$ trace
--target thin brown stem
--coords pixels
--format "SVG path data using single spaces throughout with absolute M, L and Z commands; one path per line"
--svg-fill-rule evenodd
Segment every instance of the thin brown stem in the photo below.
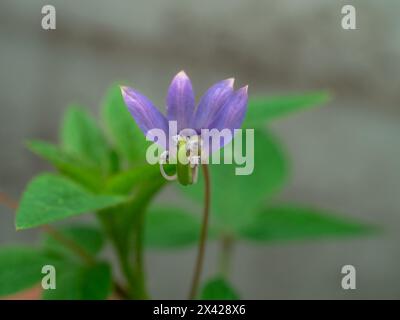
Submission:
M 93 264 L 95 261 L 94 257 L 87 252 L 84 248 L 71 239 L 65 236 L 56 229 L 49 225 L 45 225 L 41 228 L 52 237 L 69 248 L 79 256 L 88 264 Z M 0 193 L 0 203 L 15 211 L 18 207 L 18 202 L 13 199 L 4 193 Z
M 2 192 L 0 192 L 0 203 L 1 203 L 5 206 L 9 208 L 14 210 L 18 208 L 18 202 L 17 202 L 6 194 Z
M 95 258 L 90 254 L 86 250 L 73 240 L 65 236 L 56 229 L 49 225 L 43 225 L 42 228 L 45 232 L 49 234 L 51 237 L 67 247 L 77 254 L 84 262 L 90 265 L 95 263 Z
M 116 298 L 121 299 L 128 299 L 129 295 L 125 288 L 120 285 L 116 280 L 114 283 L 114 291 Z
M 56 229 L 49 225 L 42 226 L 43 231 L 47 233 L 56 240 L 63 244 L 67 247 L 71 249 L 76 254 L 81 257 L 84 262 L 90 265 L 96 262 L 95 258 L 82 247 L 77 243 L 73 240 L 65 236 Z M 18 202 L 13 199 L 5 193 L 0 192 L 0 203 L 9 208 L 15 211 L 18 207 Z M 128 295 L 127 291 L 118 283 L 114 281 L 114 289 L 117 296 L 126 299 Z
M 205 250 L 207 235 L 208 225 L 210 206 L 210 181 L 209 172 L 207 164 L 202 164 L 204 179 L 204 206 L 202 226 L 199 243 L 198 252 L 191 288 L 189 296 L 189 299 L 195 299 L 197 295 L 203 265 Z

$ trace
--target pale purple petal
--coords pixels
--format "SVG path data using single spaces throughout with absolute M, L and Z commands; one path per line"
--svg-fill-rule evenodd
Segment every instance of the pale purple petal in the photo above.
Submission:
M 199 131 L 202 128 L 208 128 L 215 116 L 233 92 L 233 87 L 234 79 L 230 78 L 219 82 L 214 85 L 208 89 L 201 99 L 192 122 L 192 127 Z
M 220 109 L 211 123 L 208 129 L 216 129 L 220 131 L 224 129 L 229 129 L 231 134 L 229 139 L 220 139 L 219 148 L 215 148 L 214 146 L 210 146 L 211 153 L 215 152 L 215 151 L 227 144 L 233 139 L 234 135 L 234 129 L 240 129 L 245 116 L 247 110 L 248 94 L 247 92 L 248 86 L 246 86 L 233 93 L 230 97 Z
M 195 105 L 195 101 L 194 94 L 191 82 L 189 78 L 184 71 L 180 71 L 174 78 L 168 90 L 166 105 L 167 103 L 167 116 L 168 120 L 176 120 L 178 127 L 178 132 L 183 129 L 190 128 L 191 122 L 193 116 Z
M 127 106 L 129 111 L 139 127 L 143 131 L 144 135 L 147 135 L 148 131 L 154 129 L 161 129 L 167 136 L 168 132 L 168 125 L 167 121 L 165 117 L 153 104 L 148 98 L 141 94 L 137 91 L 131 88 L 127 87 L 121 87 L 122 96 Z M 162 147 L 167 148 L 163 144 Z
M 249 86 L 245 86 L 232 94 L 231 96 L 220 109 L 211 122 L 209 129 L 215 128 L 219 130 L 226 128 L 232 130 L 240 128 L 244 119 L 247 108 L 248 96 L 247 90 Z

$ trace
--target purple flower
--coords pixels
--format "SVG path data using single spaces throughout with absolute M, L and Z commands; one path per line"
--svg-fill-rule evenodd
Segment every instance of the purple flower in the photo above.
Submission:
M 154 105 L 149 99 L 134 89 L 127 87 L 121 87 L 122 94 L 125 102 L 131 114 L 142 131 L 146 136 L 151 129 L 161 129 L 168 137 L 169 133 L 169 128 L 168 121 L 176 121 L 178 133 L 185 129 L 193 129 L 199 136 L 202 129 L 216 129 L 220 130 L 227 129 L 231 130 L 231 137 L 233 137 L 233 130 L 240 128 L 246 112 L 248 99 L 247 86 L 241 88 L 236 91 L 233 88 L 234 79 L 232 78 L 221 81 L 209 88 L 200 100 L 196 109 L 195 106 L 195 99 L 191 81 L 184 71 L 180 71 L 174 78 L 168 90 L 166 102 L 167 110 L 166 118 Z M 161 146 L 168 150 L 168 142 Z M 220 148 L 229 141 L 225 140 L 219 146 Z

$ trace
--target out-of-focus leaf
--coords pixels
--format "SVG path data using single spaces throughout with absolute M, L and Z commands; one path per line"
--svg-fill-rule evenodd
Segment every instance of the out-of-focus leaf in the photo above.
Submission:
M 6 247 L 0 248 L 0 297 L 18 292 L 22 290 L 30 288 L 41 281 L 43 275 L 41 272 L 44 265 L 49 264 L 49 259 L 40 251 L 34 248 L 19 246 L 15 246 L 11 247 Z
M 150 202 L 166 181 L 165 179 L 151 179 L 142 181 L 139 185 L 136 185 L 134 195 L 130 196 L 128 200 L 117 206 L 100 210 L 98 214 L 99 219 L 101 220 L 105 229 L 109 236 L 113 239 L 113 243 L 123 255 L 128 255 L 132 250 L 133 243 L 132 238 L 133 234 L 132 230 L 136 228 L 142 228 L 142 223 L 144 223 L 144 214 L 147 207 Z
M 57 278 L 56 285 L 56 289 L 43 290 L 43 298 L 47 300 L 99 300 L 108 298 L 112 289 L 111 267 L 105 263 L 99 263 L 91 266 L 75 266 L 67 269 L 65 268 L 56 271 Z
M 328 214 L 322 211 L 306 208 L 290 206 L 279 206 L 266 209 L 260 212 L 255 216 L 253 221 L 241 230 L 241 236 L 249 240 L 264 242 L 271 241 L 312 239 L 317 238 L 329 238 L 347 236 L 356 236 L 371 233 L 373 228 L 364 224 L 349 219 Z
M 146 245 L 152 248 L 163 249 L 181 248 L 195 244 L 198 241 L 200 232 L 201 224 L 199 217 L 192 214 L 186 213 L 180 209 L 170 208 L 159 208 L 150 210 L 146 215 L 145 233 L 146 239 L 145 238 Z
M 22 197 L 20 205 L 17 212 L 16 223 L 17 229 L 23 229 L 30 228 L 86 212 L 102 209 L 116 205 L 126 200 L 123 196 L 97 195 L 91 193 L 79 185 L 66 178 L 49 174 L 43 174 L 34 178 L 29 184 Z
M 118 85 L 113 85 L 108 91 L 104 100 L 102 111 L 102 117 L 108 132 L 116 147 L 117 151 L 132 163 L 141 163 L 145 162 L 145 156 L 147 148 L 150 143 L 146 140 L 144 135 L 136 124 L 129 112 L 123 100 L 120 88 Z
M 110 166 L 110 150 L 104 137 L 102 132 L 98 127 L 95 121 L 84 108 L 76 106 L 70 106 L 67 111 L 62 125 L 61 136 L 62 147 L 67 153 L 93 163 L 102 168 L 107 172 Z
M 77 244 L 77 245 L 88 253 L 94 255 L 98 254 L 102 248 L 104 244 L 104 237 L 100 230 L 93 226 L 82 224 L 73 224 L 71 225 L 62 226 L 56 229 L 63 237 Z M 50 235 L 45 234 L 43 241 L 43 246 L 46 252 L 60 254 L 67 257 L 75 256 L 75 253 L 68 247 L 67 247 L 57 239 L 56 239 Z
M 246 116 L 243 127 L 250 128 L 256 128 L 262 125 L 267 121 L 276 117 L 282 116 L 295 111 L 323 104 L 329 101 L 330 95 L 326 92 L 312 92 L 310 93 L 293 95 L 270 97 L 262 97 L 250 99 Z
M 211 206 L 216 222 L 229 232 L 233 233 L 245 223 L 251 221 L 252 217 L 256 209 L 263 200 L 278 190 L 282 186 L 287 173 L 287 166 L 283 152 L 273 136 L 263 131 L 255 130 L 254 145 L 254 161 L 254 171 L 249 175 L 235 175 L 235 168 L 244 166 L 233 164 L 211 164 L 210 169 L 211 191 Z M 201 201 L 203 201 L 203 192 L 204 186 L 202 174 L 199 171 L 199 183 L 188 187 L 180 187 L 183 191 Z M 246 154 L 245 149 L 245 139 L 243 139 L 243 149 L 242 154 Z M 230 143 L 226 148 L 232 147 Z M 249 160 L 252 154 L 248 154 Z
M 238 300 L 239 296 L 228 282 L 224 279 L 220 277 L 215 278 L 211 279 L 206 283 L 201 292 L 200 299 L 205 300 Z
M 132 191 L 133 188 L 139 184 L 144 181 L 160 180 L 164 180 L 160 172 L 160 169 L 158 165 L 152 165 L 144 164 L 125 171 L 121 171 L 108 179 L 105 186 L 105 191 L 107 192 L 119 194 L 126 194 Z M 172 175 L 174 173 L 175 169 L 173 165 L 164 165 L 164 171 L 168 174 Z
M 37 140 L 28 141 L 28 148 L 34 153 L 48 161 L 62 173 L 77 182 L 94 191 L 99 189 L 102 183 L 100 171 L 88 163 L 82 160 L 67 154 L 63 151 L 53 144 Z

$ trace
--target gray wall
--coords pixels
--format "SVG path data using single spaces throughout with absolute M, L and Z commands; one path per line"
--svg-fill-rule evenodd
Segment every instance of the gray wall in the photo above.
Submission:
M 184 68 L 191 76 L 198 94 L 215 81 L 234 76 L 239 84 L 249 83 L 251 94 L 265 94 L 317 89 L 330 89 L 336 98 L 325 107 L 278 120 L 271 125 L 285 144 L 293 166 L 290 183 L 280 198 L 300 203 L 310 204 L 342 213 L 383 227 L 385 233 L 371 238 L 251 247 L 243 243 L 235 252 L 233 282 L 245 298 L 400 298 L 400 252 L 398 248 L 400 216 L 400 113 L 399 109 L 400 49 L 400 3 L 394 0 L 374 1 L 274 0 L 174 1 L 85 0 L 77 1 L 1 0 L 0 5 L 0 116 L 0 190 L 18 198 L 26 182 L 35 174 L 49 167 L 24 149 L 23 140 L 34 137 L 56 141 L 58 125 L 67 103 L 80 102 L 97 112 L 99 102 L 107 86 L 117 80 L 125 80 L 152 98 L 162 107 L 166 90 L 172 75 Z M 156 298 L 185 298 L 195 252 L 188 250 L 173 253 L 150 253 L 147 258 L 151 290 Z M 0 206 L 0 244 L 36 238 L 35 231 L 15 233 L 11 211 Z M 358 272 L 357 291 L 346 292 L 340 288 L 340 269 L 343 264 L 355 264 Z M 357 30 L 347 31 L 340 29 L 340 6 L 350 3 L 357 7 Z M 40 28 L 41 8 L 45 4 L 54 4 L 57 10 L 57 31 L 45 31 Z M 207 257 L 207 275 L 215 270 L 216 247 L 211 245 Z M 160 195 L 159 202 L 178 195 L 171 188 Z

